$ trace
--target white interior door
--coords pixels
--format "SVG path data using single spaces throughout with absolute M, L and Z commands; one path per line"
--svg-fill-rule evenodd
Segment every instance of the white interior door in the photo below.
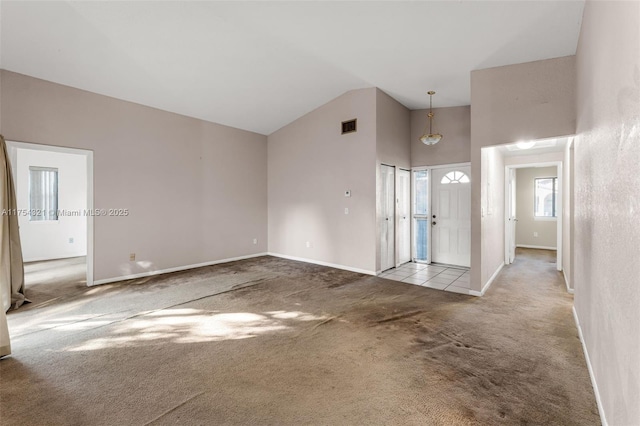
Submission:
M 431 211 L 432 243 L 432 262 L 470 267 L 470 203 L 471 199 L 470 166 L 460 166 L 450 168 L 440 168 L 432 170 L 432 207 Z
M 507 233 L 508 237 L 508 264 L 512 263 L 515 259 L 516 237 L 516 228 L 517 224 L 516 211 L 516 171 L 513 167 L 509 169 L 508 196 L 508 206 L 507 217 L 508 221 L 507 225 L 508 231 Z
M 399 169 L 397 172 L 396 187 L 397 201 L 396 213 L 397 212 L 397 234 L 398 253 L 396 266 L 409 262 L 411 259 L 411 240 L 410 211 L 410 171 Z
M 395 267 L 395 171 L 394 167 L 381 165 L 380 211 L 379 221 L 380 233 L 380 265 L 382 271 Z

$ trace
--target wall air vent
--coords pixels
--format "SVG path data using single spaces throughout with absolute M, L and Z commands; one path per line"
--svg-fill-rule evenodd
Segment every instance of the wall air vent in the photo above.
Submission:
M 357 131 L 357 119 L 351 119 L 353 120 L 343 121 L 342 124 L 342 134 L 352 133 Z

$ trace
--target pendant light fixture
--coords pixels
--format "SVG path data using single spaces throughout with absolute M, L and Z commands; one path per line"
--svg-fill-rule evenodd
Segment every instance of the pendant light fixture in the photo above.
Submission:
M 429 132 L 427 133 L 426 125 L 423 134 L 419 139 L 420 141 L 426 145 L 434 145 L 438 143 L 442 139 L 442 135 L 438 133 L 433 134 L 432 129 L 432 122 L 434 115 L 432 108 L 432 97 L 435 93 L 435 91 L 429 91 L 428 94 L 430 97 L 430 108 L 429 112 L 427 116 L 429 120 L 428 127 L 429 125 Z

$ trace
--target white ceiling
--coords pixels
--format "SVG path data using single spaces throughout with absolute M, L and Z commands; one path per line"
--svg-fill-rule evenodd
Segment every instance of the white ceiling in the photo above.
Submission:
M 435 90 L 434 107 L 470 105 L 470 70 L 575 54 L 584 1 L 504 1 L 268 2 L 158 2 L 58 2 L 2 1 L 0 5 L 0 68 L 185 115 L 265 134 L 272 132 L 350 89 L 378 87 L 412 110 L 428 107 L 427 90 Z

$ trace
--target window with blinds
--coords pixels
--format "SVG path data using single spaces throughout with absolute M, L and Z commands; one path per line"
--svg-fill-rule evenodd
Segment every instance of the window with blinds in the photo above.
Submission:
M 29 166 L 29 221 L 58 221 L 58 168 L 52 168 Z

